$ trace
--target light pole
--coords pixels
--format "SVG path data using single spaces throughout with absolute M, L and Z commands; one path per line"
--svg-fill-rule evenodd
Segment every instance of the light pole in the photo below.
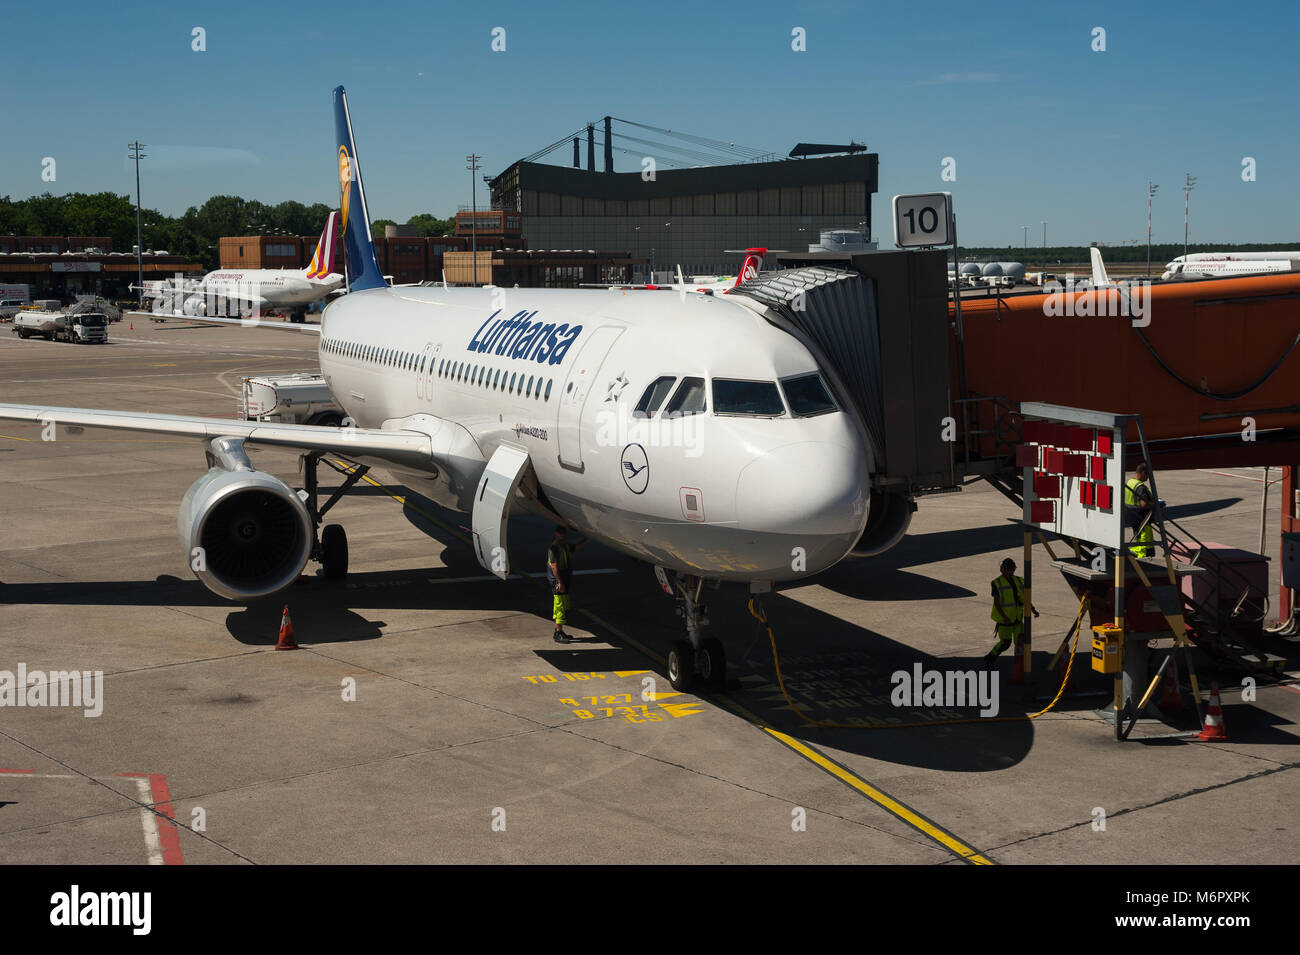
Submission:
M 1185 217 L 1184 258 L 1185 260 L 1188 253 L 1188 231 L 1189 209 L 1189 199 L 1190 193 L 1194 188 L 1197 179 L 1188 173 L 1185 180 Z
M 1028 226 L 1022 224 L 1024 249 L 1027 254 L 1027 236 Z
M 1157 184 L 1153 184 L 1149 179 L 1148 186 L 1148 231 L 1147 244 L 1148 248 L 1147 267 L 1147 277 L 1149 280 L 1151 273 L 1151 255 L 1152 233 L 1152 200 L 1159 187 Z
M 475 153 L 466 157 L 467 167 L 471 172 L 472 202 L 472 284 L 477 287 L 477 255 L 476 232 L 476 189 L 477 179 L 476 175 L 481 157 Z
M 135 160 L 135 166 L 137 193 L 136 211 L 137 215 L 137 244 L 136 248 L 138 276 L 138 307 L 143 310 L 142 245 L 142 226 L 140 192 L 139 160 L 148 156 L 141 152 L 145 145 L 136 141 L 127 145 L 131 152 L 128 158 Z
M 1043 227 L 1043 248 L 1045 253 L 1047 246 L 1047 228 L 1048 220 L 1040 220 Z

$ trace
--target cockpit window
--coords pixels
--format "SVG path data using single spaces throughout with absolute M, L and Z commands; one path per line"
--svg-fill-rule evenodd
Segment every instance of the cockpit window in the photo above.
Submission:
M 810 374 L 783 380 L 781 383 L 793 414 L 800 417 L 809 417 L 837 410 L 836 406 L 819 374 Z
M 672 386 L 676 380 L 676 376 L 664 376 L 656 379 L 648 386 L 633 411 L 633 416 L 639 418 L 646 418 L 651 417 L 658 411 L 660 406 L 671 390 Z
M 665 408 L 664 415 L 670 417 L 698 414 L 705 412 L 707 407 L 705 382 L 703 378 L 688 377 L 683 379 Z
M 783 415 L 785 410 L 775 382 L 715 378 L 712 383 L 714 414 L 741 415 L 771 417 Z

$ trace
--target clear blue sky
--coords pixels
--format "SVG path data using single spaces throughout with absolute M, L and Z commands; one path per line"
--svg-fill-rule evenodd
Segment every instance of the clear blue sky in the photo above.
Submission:
M 7 5 L 3 27 L 7 56 L 1 110 L 0 193 L 19 198 L 42 192 L 134 191 L 125 146 L 133 137 L 147 143 L 143 202 L 173 215 L 220 192 L 259 199 L 337 202 L 330 90 L 347 86 L 372 216 L 402 220 L 419 211 L 445 215 L 470 198 L 464 155 L 477 151 L 490 174 L 605 113 L 785 154 L 796 141 L 863 142 L 880 155 L 880 189 L 872 207 L 878 239 L 889 241 L 889 197 L 896 192 L 953 191 L 963 245 L 1021 245 L 1025 223 L 1031 244 L 1041 243 L 1044 218 L 1050 244 L 1145 239 L 1147 180 L 1161 185 L 1155 201 L 1155 241 L 1182 241 L 1184 173 L 1200 178 L 1192 197 L 1192 241 L 1269 242 L 1298 239 L 1297 6 L 1288 2 L 1218 3 L 821 2 L 667 3 L 257 3 L 236 0 L 199 4 L 73 2 Z M 1257 161 L 1257 182 L 1242 182 L 1241 161 L 1248 155 Z M 957 159 L 957 182 L 939 179 L 943 157 Z M 57 182 L 41 182 L 41 159 L 57 160 Z M 491 30 L 506 28 L 506 52 L 491 52 Z M 191 51 L 193 27 L 205 28 L 207 52 Z M 1093 27 L 1105 28 L 1107 52 L 1091 51 Z M 807 52 L 791 50 L 793 28 L 806 29 Z

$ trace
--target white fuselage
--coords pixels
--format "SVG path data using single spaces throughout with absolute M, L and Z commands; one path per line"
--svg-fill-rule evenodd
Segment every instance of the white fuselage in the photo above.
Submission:
M 817 572 L 839 561 L 855 544 L 866 522 L 871 462 L 854 423 L 842 409 L 810 417 L 741 415 L 714 414 L 711 386 L 704 414 L 634 418 L 631 412 L 651 382 L 663 376 L 736 379 L 768 382 L 819 371 L 807 349 L 745 305 L 722 296 L 523 289 L 385 288 L 354 292 L 328 305 L 322 318 L 320 365 L 335 397 L 357 426 L 427 430 L 443 467 L 396 472 L 442 505 L 469 512 L 486 462 L 503 443 L 528 452 L 540 490 L 538 503 L 589 535 L 638 558 L 689 574 L 732 580 L 787 580 Z
M 1162 279 L 1227 277 L 1291 271 L 1297 268 L 1296 262 L 1286 259 L 1259 258 L 1241 259 L 1212 258 L 1169 262 L 1163 275 Z
M 217 296 L 229 299 L 252 301 L 260 299 L 269 307 L 301 307 L 315 303 L 343 285 L 343 276 L 333 272 L 323 279 L 307 278 L 304 270 L 274 270 L 268 269 L 246 270 L 233 269 L 208 272 L 196 290 L 204 296 Z

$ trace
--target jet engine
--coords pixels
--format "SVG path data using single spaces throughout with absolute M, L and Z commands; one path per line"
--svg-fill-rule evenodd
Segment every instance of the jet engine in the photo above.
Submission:
M 200 581 L 214 593 L 239 602 L 275 594 L 295 581 L 311 555 L 315 535 L 305 503 L 294 490 L 277 477 L 251 468 L 238 442 L 217 439 L 235 447 L 236 455 L 208 457 L 215 465 L 189 488 L 182 501 L 178 521 L 179 535 L 187 561 Z M 220 465 L 234 463 L 234 469 Z
M 873 557 L 883 553 L 897 544 L 907 532 L 917 503 L 911 498 L 902 494 L 883 493 L 873 489 L 870 493 L 868 520 L 857 543 L 849 553 L 849 557 Z

